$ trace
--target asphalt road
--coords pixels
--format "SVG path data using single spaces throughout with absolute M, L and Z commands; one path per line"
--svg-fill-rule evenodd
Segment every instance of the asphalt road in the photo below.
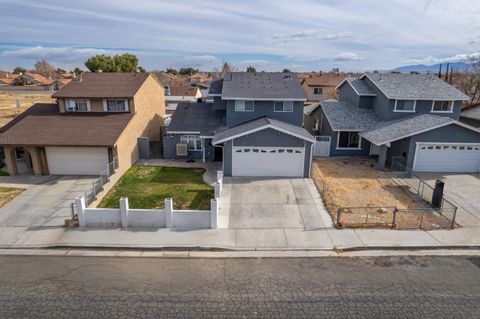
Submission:
M 446 257 L 317 258 L 295 259 L 191 259 L 55 257 L 0 256 L 0 318 L 242 318 L 451 318 L 480 318 L 480 258 Z

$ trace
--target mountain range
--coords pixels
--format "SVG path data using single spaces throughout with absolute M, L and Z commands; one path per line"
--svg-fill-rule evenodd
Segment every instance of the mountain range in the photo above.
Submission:
M 403 73 L 417 72 L 422 73 L 438 73 L 440 64 L 428 65 L 420 64 L 415 65 L 410 65 L 398 67 L 391 71 L 397 71 Z M 462 62 L 450 62 L 449 68 L 453 68 L 454 71 L 459 71 L 461 72 L 466 70 L 469 68 L 469 64 Z M 442 74 L 446 71 L 447 62 L 441 64 L 442 66 Z

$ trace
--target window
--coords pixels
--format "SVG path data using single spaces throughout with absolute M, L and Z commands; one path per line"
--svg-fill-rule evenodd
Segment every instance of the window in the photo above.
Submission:
M 323 95 L 323 88 L 319 87 L 314 87 L 313 90 L 313 94 L 316 95 Z
M 396 100 L 395 102 L 395 106 L 394 111 L 397 112 L 415 112 L 416 102 L 415 100 Z
M 432 107 L 432 112 L 452 112 L 453 105 L 453 101 L 434 101 Z
M 235 102 L 235 111 L 238 112 L 253 112 L 254 110 L 254 103 L 253 101 L 237 100 Z
M 199 136 L 197 135 L 182 135 L 180 141 L 182 142 L 180 143 L 187 144 L 188 146 L 188 150 L 191 151 L 201 151 L 202 149 L 202 142 Z
M 345 131 L 343 132 L 339 132 L 338 135 L 337 148 L 340 149 L 360 149 L 361 147 L 361 139 L 358 133 L 359 132 L 353 132 Z
M 128 111 L 128 104 L 127 100 L 116 100 L 111 99 L 113 100 L 105 100 L 104 103 L 104 110 L 110 112 L 124 112 Z
M 90 110 L 90 104 L 89 100 L 82 100 L 78 99 L 80 100 L 69 100 L 68 102 L 66 111 L 71 112 L 89 112 Z
M 293 112 L 293 102 L 291 101 L 286 101 L 280 102 L 282 101 L 277 101 L 275 102 L 274 103 L 274 112 Z

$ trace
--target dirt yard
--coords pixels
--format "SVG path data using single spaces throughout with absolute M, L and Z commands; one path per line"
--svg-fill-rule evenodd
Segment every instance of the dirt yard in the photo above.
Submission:
M 343 207 L 348 208 L 344 210 L 343 215 L 346 223 L 358 225 L 364 223 L 367 217 L 372 225 L 377 224 L 392 223 L 394 206 L 398 209 L 419 209 L 418 213 L 403 212 L 397 215 L 397 228 L 413 228 L 420 223 L 422 212 L 421 210 L 429 207 L 427 202 L 410 194 L 405 188 L 397 184 L 385 173 L 374 168 L 374 162 L 368 159 L 359 159 L 313 160 L 312 178 L 322 194 L 325 205 L 336 223 L 338 209 Z M 443 218 L 436 218 L 432 213 L 424 214 L 425 225 L 435 228 L 435 224 L 445 225 Z M 355 208 L 357 207 L 370 207 L 368 208 Z
M 0 127 L 3 126 L 13 119 L 17 114 L 23 112 L 35 103 L 51 103 L 55 101 L 51 97 L 51 92 L 28 93 L 18 92 L 14 92 L 8 93 L 4 92 L 0 92 Z M 16 102 L 18 98 L 20 105 L 20 107 L 17 111 Z

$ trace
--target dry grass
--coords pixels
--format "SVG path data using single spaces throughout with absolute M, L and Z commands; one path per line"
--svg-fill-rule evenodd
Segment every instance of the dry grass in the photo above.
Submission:
M 10 92 L 8 93 L 4 92 L 0 92 L 0 127 L 6 124 L 14 118 L 17 114 L 23 112 L 31 106 L 36 103 L 53 103 L 54 101 L 51 97 L 51 92 L 45 93 L 34 93 Z M 21 104 L 18 111 L 16 107 L 16 102 L 17 98 Z
M 0 187 L 0 208 L 2 207 L 12 200 L 22 192 L 24 191 L 24 189 L 7 187 Z

